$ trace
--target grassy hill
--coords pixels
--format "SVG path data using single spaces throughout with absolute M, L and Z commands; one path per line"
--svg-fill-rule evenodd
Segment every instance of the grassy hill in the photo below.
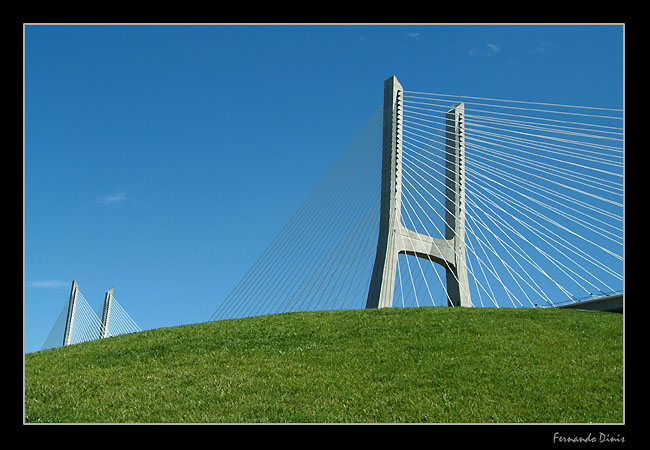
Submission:
M 551 309 L 416 308 L 295 313 L 223 321 L 152 330 L 25 355 L 25 422 L 302 422 L 367 422 L 504 423 L 525 422 L 623 422 L 623 327 L 621 314 Z

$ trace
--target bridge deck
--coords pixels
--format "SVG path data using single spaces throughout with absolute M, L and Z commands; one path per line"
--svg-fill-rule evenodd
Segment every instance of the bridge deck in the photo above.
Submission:
M 574 303 L 557 306 L 555 308 L 562 308 L 577 309 L 601 311 L 623 313 L 623 293 L 612 295 L 591 300 L 582 301 Z

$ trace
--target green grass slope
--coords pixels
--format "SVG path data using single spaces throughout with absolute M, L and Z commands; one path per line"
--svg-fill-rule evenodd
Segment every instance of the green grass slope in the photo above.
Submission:
M 291 313 L 157 329 L 25 355 L 25 422 L 103 422 L 174 423 L 197 422 L 277 422 L 320 423 L 347 422 L 517 423 L 522 422 L 619 423 L 623 421 L 623 327 L 621 314 L 549 309 L 418 308 Z

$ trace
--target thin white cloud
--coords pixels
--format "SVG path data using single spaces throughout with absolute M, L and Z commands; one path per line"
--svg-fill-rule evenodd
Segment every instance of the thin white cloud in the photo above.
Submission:
M 481 46 L 469 48 L 468 52 L 469 56 L 492 56 L 497 53 L 501 52 L 501 46 L 497 44 L 493 43 L 489 43 Z
M 409 32 L 405 34 L 406 36 L 411 38 L 415 38 L 421 35 L 417 32 Z
M 546 54 L 550 52 L 553 47 L 553 44 L 549 42 L 544 41 L 539 44 L 535 49 L 536 53 L 541 54 Z
M 118 203 L 126 200 L 127 198 L 126 194 L 123 192 L 119 192 L 117 193 L 103 196 L 96 201 L 96 203 L 101 204 L 107 205 L 110 204 Z
M 68 287 L 72 284 L 68 281 L 54 280 L 46 280 L 44 281 L 34 281 L 28 284 L 28 287 L 39 288 L 49 288 L 47 289 L 56 288 L 61 288 Z

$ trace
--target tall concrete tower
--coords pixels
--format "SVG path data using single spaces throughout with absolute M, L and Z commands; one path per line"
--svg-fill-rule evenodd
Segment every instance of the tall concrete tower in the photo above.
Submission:
M 465 156 L 464 133 L 464 104 L 460 103 L 447 112 L 445 136 L 446 162 L 446 230 L 444 239 L 430 237 L 409 229 L 401 223 L 403 113 L 403 87 L 394 75 L 384 82 L 384 92 L 383 139 L 380 226 L 375 261 L 365 308 L 392 307 L 398 257 L 401 253 L 428 259 L 445 267 L 446 271 L 448 306 L 472 306 L 467 274 L 465 240 Z
M 108 329 L 110 316 L 112 311 L 113 300 L 113 296 L 114 288 L 110 288 L 105 294 L 105 297 L 102 312 L 101 324 L 100 333 L 100 338 L 104 338 L 109 337 L 109 331 Z
M 79 291 L 79 287 L 76 281 L 77 280 L 73 280 L 71 288 L 65 325 L 63 340 L 62 344 L 63 346 L 70 345 L 72 338 L 72 333 L 74 322 L 76 316 L 76 312 L 77 302 Z

